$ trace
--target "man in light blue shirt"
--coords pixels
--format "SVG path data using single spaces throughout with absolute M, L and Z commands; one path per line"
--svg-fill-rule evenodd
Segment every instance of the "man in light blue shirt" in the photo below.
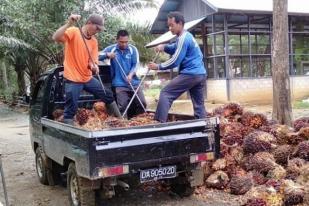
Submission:
M 148 68 L 155 70 L 161 70 L 172 69 L 178 66 L 179 70 L 179 75 L 170 81 L 166 87 L 161 90 L 158 104 L 155 116 L 155 119 L 161 122 L 166 122 L 168 117 L 168 112 L 174 100 L 176 100 L 183 92 L 189 91 L 193 106 L 195 119 L 206 118 L 206 112 L 204 104 L 204 93 L 206 81 L 206 72 L 203 61 L 203 55 L 198 44 L 192 35 L 189 31 L 184 30 L 184 16 L 178 12 L 172 12 L 168 14 L 168 26 L 170 31 L 177 36 L 176 42 L 172 44 L 160 45 L 156 47 L 156 52 L 165 52 L 173 56 L 164 63 L 158 64 L 151 62 L 148 64 Z
M 119 30 L 116 37 L 117 43 L 109 46 L 99 53 L 99 60 L 103 61 L 106 59 L 110 59 L 111 63 L 111 70 L 112 86 L 116 93 L 116 98 L 119 109 L 122 114 L 124 113 L 127 106 L 134 93 L 132 86 L 136 90 L 140 82 L 140 81 L 136 75 L 136 71 L 139 65 L 139 55 L 138 51 L 136 47 L 128 43 L 129 39 L 129 33 L 125 30 Z M 130 107 L 129 111 L 128 118 L 144 112 L 144 108 L 146 108 L 146 103 L 145 98 L 143 92 L 140 87 L 137 94 L 138 98 L 135 97 Z

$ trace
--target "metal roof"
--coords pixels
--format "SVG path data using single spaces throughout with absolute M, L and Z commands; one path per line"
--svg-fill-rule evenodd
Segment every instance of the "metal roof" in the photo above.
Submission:
M 156 46 L 160 44 L 165 43 L 170 41 L 176 37 L 176 35 L 173 35 L 170 31 L 165 33 L 156 39 L 146 45 L 146 48 L 148 48 Z M 206 18 L 207 17 L 202 17 L 202 18 L 188 22 L 185 23 L 184 28 L 184 29 L 189 30 L 198 24 Z
M 200 0 L 207 5 L 207 7 L 212 9 L 213 13 L 220 12 L 222 13 L 225 12 L 242 13 L 240 14 L 249 13 L 268 14 L 272 13 L 273 7 L 273 0 Z M 185 0 L 165 0 L 161 7 L 157 16 L 153 24 L 151 29 L 151 33 L 156 33 L 156 34 L 165 32 L 167 29 L 166 23 L 167 19 L 167 14 L 171 11 L 180 11 L 181 5 L 185 3 Z M 309 16 L 309 0 L 288 0 L 288 13 L 291 15 L 304 15 Z M 190 0 L 190 4 L 197 4 L 198 0 Z M 184 15 L 185 19 L 190 19 L 190 17 Z M 205 13 L 199 17 L 206 16 L 206 10 Z
M 273 0 L 260 0 L 256 1 L 252 0 L 251 1 L 247 0 L 231 0 L 233 1 L 227 0 L 203 0 L 206 4 L 210 4 L 220 12 L 221 11 L 225 11 L 229 10 L 232 11 L 236 11 L 243 12 L 241 11 L 262 12 L 272 12 L 273 8 Z M 288 0 L 288 12 L 292 14 L 309 14 L 309 1 L 307 0 Z

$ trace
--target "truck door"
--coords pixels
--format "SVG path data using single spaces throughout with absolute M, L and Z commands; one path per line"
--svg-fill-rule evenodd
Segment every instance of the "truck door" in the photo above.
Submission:
M 42 128 L 41 121 L 43 105 L 44 93 L 44 86 L 45 81 L 43 80 L 39 80 L 37 83 L 35 88 L 31 99 L 30 110 L 30 131 L 31 137 L 35 139 L 34 141 L 38 141 L 41 143 L 42 132 Z

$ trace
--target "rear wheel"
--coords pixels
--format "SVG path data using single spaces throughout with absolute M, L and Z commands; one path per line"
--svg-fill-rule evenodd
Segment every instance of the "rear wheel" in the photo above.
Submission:
M 69 193 L 69 197 L 70 205 L 73 206 L 94 206 L 96 205 L 96 201 L 95 190 L 92 190 L 94 189 L 88 187 L 87 185 L 89 185 L 89 180 L 78 176 L 76 170 L 75 164 L 70 162 L 67 175 L 67 188 Z
M 41 147 L 38 147 L 35 152 L 35 156 L 36 170 L 39 180 L 42 184 L 47 185 L 48 185 L 48 181 L 47 172 L 48 174 L 46 163 L 46 157 L 44 153 L 43 152 Z
M 45 185 L 49 185 L 52 186 L 58 183 L 59 183 L 60 179 L 60 174 L 61 173 L 57 172 L 56 167 L 53 168 L 53 161 L 49 158 L 46 155 L 43 151 L 42 147 L 38 147 L 36 150 L 35 155 L 36 171 L 40 182 Z
M 188 179 L 189 178 L 185 176 L 187 175 L 181 174 L 184 176 L 179 176 L 171 180 L 171 184 L 170 184 L 172 193 L 175 193 L 181 197 L 187 197 L 192 195 L 194 191 L 194 187 L 192 187 Z

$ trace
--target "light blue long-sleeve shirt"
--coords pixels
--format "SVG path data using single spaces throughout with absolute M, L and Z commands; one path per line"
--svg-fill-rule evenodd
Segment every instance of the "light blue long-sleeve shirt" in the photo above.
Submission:
M 203 60 L 203 55 L 200 49 L 198 44 L 192 34 L 187 31 L 185 31 L 177 38 L 175 43 L 165 45 L 164 51 L 172 56 L 170 59 L 163 63 L 159 64 L 159 69 L 162 70 L 171 69 L 177 67 L 179 68 L 179 73 L 182 74 L 197 75 L 206 74 L 206 71 Z
M 125 87 L 130 88 L 130 87 L 125 76 L 122 71 L 122 69 L 123 69 L 127 77 L 130 73 L 135 73 L 139 64 L 139 55 L 138 51 L 136 47 L 130 44 L 128 44 L 128 46 L 125 50 L 121 50 L 118 45 L 119 44 L 114 44 L 107 47 L 102 51 L 99 54 L 99 61 L 103 61 L 108 58 L 106 54 L 113 51 L 116 55 L 114 59 L 111 59 L 111 70 L 112 86 L 117 87 Z M 134 75 L 131 82 L 133 86 L 137 86 L 138 85 L 140 81 L 137 77 L 138 76 Z M 116 60 L 117 57 L 118 63 Z M 121 67 L 119 65 L 120 63 Z

